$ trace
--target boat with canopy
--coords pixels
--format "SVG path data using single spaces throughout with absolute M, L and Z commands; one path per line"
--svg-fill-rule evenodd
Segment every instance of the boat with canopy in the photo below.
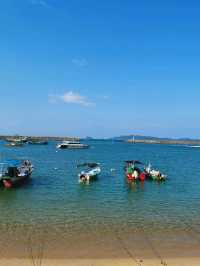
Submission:
M 7 161 L 0 162 L 0 183 L 6 188 L 10 188 L 18 186 L 22 184 L 26 181 L 28 180 L 31 175 L 33 170 L 33 166 L 29 160 L 5 160 Z
M 167 176 L 163 174 L 158 170 L 153 169 L 150 164 L 147 166 L 145 166 L 145 164 L 139 161 L 135 160 L 127 160 L 129 161 L 125 161 L 125 168 L 124 166 L 125 174 L 126 178 L 128 182 L 138 181 L 142 181 L 142 182 L 146 180 L 164 181 L 165 180 Z

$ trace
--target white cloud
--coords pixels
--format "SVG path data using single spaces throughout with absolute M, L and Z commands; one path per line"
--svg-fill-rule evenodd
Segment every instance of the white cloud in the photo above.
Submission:
M 38 5 L 44 7 L 50 7 L 50 5 L 46 2 L 48 1 L 42 0 L 30 0 L 30 3 L 33 5 Z
M 74 58 L 73 60 L 72 58 L 72 63 L 77 66 L 80 67 L 84 67 L 88 66 L 88 61 L 84 58 Z
M 55 103 L 62 102 L 68 104 L 76 104 L 81 105 L 87 107 L 91 106 L 95 106 L 95 103 L 92 102 L 88 100 L 88 98 L 72 91 L 67 91 L 69 92 L 66 92 L 62 95 L 49 95 L 49 102 L 51 103 Z
M 108 95 L 104 95 L 103 97 L 102 95 L 102 99 L 107 100 L 110 98 Z

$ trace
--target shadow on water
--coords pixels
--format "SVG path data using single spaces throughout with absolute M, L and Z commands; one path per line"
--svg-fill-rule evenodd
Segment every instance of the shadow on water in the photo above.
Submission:
M 145 182 L 128 182 L 125 180 L 127 191 L 128 192 L 135 192 L 144 191 L 145 189 L 145 184 L 146 186 Z
M 17 197 L 17 191 L 14 189 L 7 189 L 3 187 L 1 187 L 0 190 L 0 198 L 1 204 L 8 203 L 11 201 L 11 203 L 14 199 L 15 201 Z

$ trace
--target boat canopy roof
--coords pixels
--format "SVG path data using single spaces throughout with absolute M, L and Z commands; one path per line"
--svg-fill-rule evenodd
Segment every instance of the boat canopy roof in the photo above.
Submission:
M 137 160 L 128 160 L 126 161 L 125 162 L 125 163 L 130 164 L 143 164 L 143 163 Z
M 100 165 L 98 164 L 100 163 L 85 163 L 77 165 L 77 167 L 85 167 L 94 168 Z
M 18 167 L 22 164 L 24 163 L 22 162 L 30 162 L 29 160 L 25 159 L 10 159 L 6 160 L 1 160 L 0 163 L 1 168 L 2 166 L 13 167 Z
M 8 168 L 10 167 L 15 168 L 19 167 L 21 161 L 19 160 L 2 160 L 4 161 L 0 161 L 0 177 L 1 177 L 6 173 Z

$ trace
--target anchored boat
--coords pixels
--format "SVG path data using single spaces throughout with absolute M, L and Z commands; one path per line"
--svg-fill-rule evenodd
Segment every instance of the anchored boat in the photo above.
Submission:
M 9 161 L 8 161 L 0 163 L 0 181 L 2 185 L 6 188 L 10 188 L 18 186 L 22 184 L 26 181 L 28 180 L 32 173 L 33 169 L 33 167 L 30 161 L 28 160 L 22 160 L 24 161 L 18 160 L 11 160 Z
M 58 147 L 56 148 L 63 149 L 78 149 L 89 148 L 89 145 L 80 143 L 79 141 L 64 141 L 56 146 Z
M 144 170 L 147 176 L 147 178 L 151 180 L 162 181 L 166 180 L 167 176 L 163 174 L 158 170 L 152 168 L 151 163 L 150 165 L 150 162 L 148 166 L 144 168 Z
M 163 174 L 158 170 L 152 169 L 151 165 L 145 166 L 142 162 L 134 160 L 128 160 L 130 161 L 125 161 L 125 172 L 126 178 L 128 182 L 139 181 L 151 180 L 160 181 L 164 181 L 167 177 L 167 176 Z
M 83 163 L 85 164 L 81 164 L 76 167 L 81 167 L 86 168 L 78 175 L 79 179 L 80 184 L 81 183 L 88 182 L 94 180 L 96 180 L 101 172 L 100 164 L 98 163 Z
M 125 174 L 126 178 L 128 182 L 131 182 L 139 180 L 140 181 L 144 181 L 146 178 L 146 173 L 139 167 L 144 165 L 143 164 L 143 163 L 139 161 L 135 160 L 127 160 L 129 161 L 125 161 L 125 168 L 124 166 Z

